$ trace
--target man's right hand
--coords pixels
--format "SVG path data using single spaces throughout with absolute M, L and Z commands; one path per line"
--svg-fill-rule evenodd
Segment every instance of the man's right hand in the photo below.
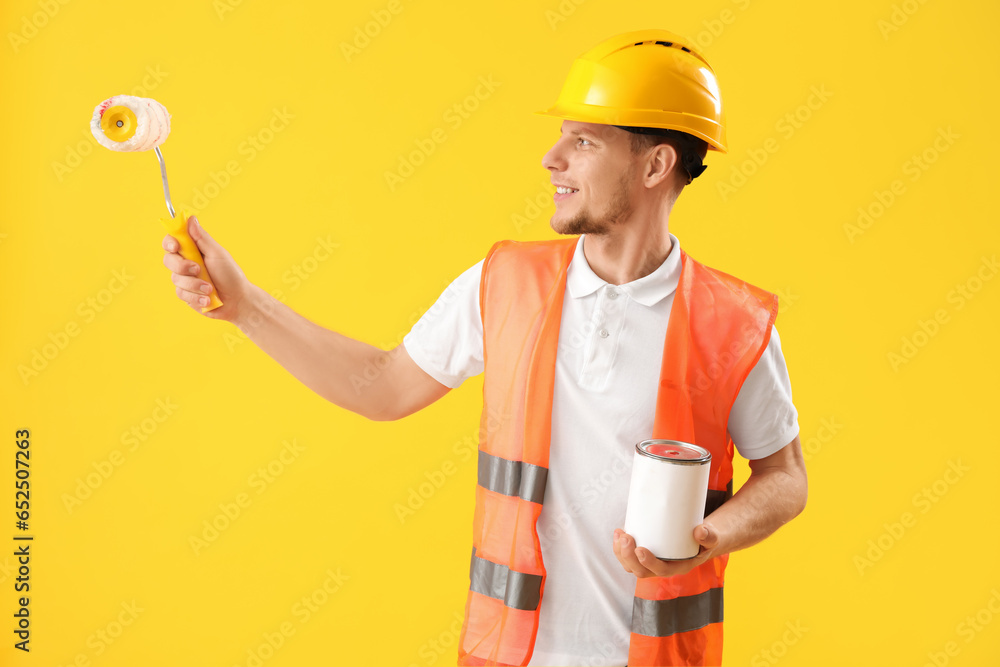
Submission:
M 202 313 L 200 309 L 208 304 L 209 284 L 197 277 L 199 270 L 197 263 L 183 258 L 179 253 L 178 240 L 168 234 L 163 239 L 162 246 L 166 253 L 162 262 L 172 273 L 171 277 L 177 296 L 196 311 L 207 317 L 236 323 L 241 315 L 241 309 L 246 309 L 253 286 L 229 253 L 210 236 L 200 225 L 194 215 L 188 218 L 188 231 L 202 253 L 207 271 L 223 303 L 221 307 Z

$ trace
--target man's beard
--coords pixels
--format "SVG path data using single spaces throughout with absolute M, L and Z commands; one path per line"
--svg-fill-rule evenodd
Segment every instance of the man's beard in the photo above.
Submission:
M 628 192 L 628 187 L 631 181 L 632 171 L 631 166 L 619 179 L 618 187 L 604 212 L 599 217 L 594 217 L 586 210 L 581 211 L 568 221 L 552 228 L 558 233 L 566 235 L 578 235 L 582 234 L 601 235 L 608 234 L 612 227 L 618 225 L 632 213 L 632 204 Z

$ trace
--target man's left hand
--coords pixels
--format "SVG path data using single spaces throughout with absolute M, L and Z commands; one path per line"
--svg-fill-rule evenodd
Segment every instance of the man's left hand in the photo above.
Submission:
M 613 552 L 625 569 L 640 578 L 653 577 L 667 577 L 685 574 L 711 558 L 721 554 L 719 547 L 719 533 L 709 522 L 703 522 L 694 529 L 693 537 L 700 546 L 698 556 L 687 560 L 671 561 L 663 561 L 655 557 L 647 548 L 637 547 L 634 538 L 620 529 L 614 530 L 613 543 Z

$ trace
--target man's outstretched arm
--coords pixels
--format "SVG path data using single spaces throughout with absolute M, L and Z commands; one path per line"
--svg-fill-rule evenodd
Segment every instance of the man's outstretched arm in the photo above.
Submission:
M 734 496 L 706 518 L 694 531 L 694 538 L 702 546 L 699 555 L 691 560 L 672 562 L 661 561 L 645 548 L 637 547 L 634 538 L 617 528 L 613 536 L 613 550 L 625 569 L 639 577 L 672 576 L 686 573 L 710 558 L 746 548 L 760 542 L 804 510 L 807 497 L 807 477 L 799 439 L 797 435 L 789 444 L 767 457 L 749 461 L 751 475 Z
M 189 221 L 189 233 L 197 244 L 224 306 L 200 314 L 211 319 L 222 319 L 236 325 L 256 345 L 317 394 L 341 407 L 376 421 L 395 420 L 411 414 L 444 396 L 450 389 L 427 374 L 412 360 L 402 344 L 389 352 L 321 326 L 300 315 L 249 281 L 229 253 L 203 229 L 193 215 Z M 168 234 L 163 240 L 164 264 L 169 268 L 178 298 L 200 313 L 200 307 L 207 305 L 208 283 L 197 278 L 199 266 L 178 254 L 178 241 Z

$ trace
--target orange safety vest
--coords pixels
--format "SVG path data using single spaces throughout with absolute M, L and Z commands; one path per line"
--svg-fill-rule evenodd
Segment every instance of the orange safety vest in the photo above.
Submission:
M 459 644 L 459 665 L 527 665 L 533 651 L 546 575 L 535 522 L 541 513 L 548 465 L 556 354 L 567 271 L 579 237 L 531 242 L 500 241 L 491 248 L 484 261 L 480 292 L 484 337 L 484 405 L 481 421 L 470 583 Z M 712 453 L 706 516 L 731 497 L 733 444 L 727 429 L 729 413 L 742 384 L 767 346 L 778 303 L 775 295 L 698 262 L 681 250 L 681 273 L 669 319 L 662 362 L 652 438 L 672 439 L 700 445 Z M 724 573 L 729 555 L 714 557 L 685 575 L 637 579 L 631 623 L 628 665 L 721 665 Z

